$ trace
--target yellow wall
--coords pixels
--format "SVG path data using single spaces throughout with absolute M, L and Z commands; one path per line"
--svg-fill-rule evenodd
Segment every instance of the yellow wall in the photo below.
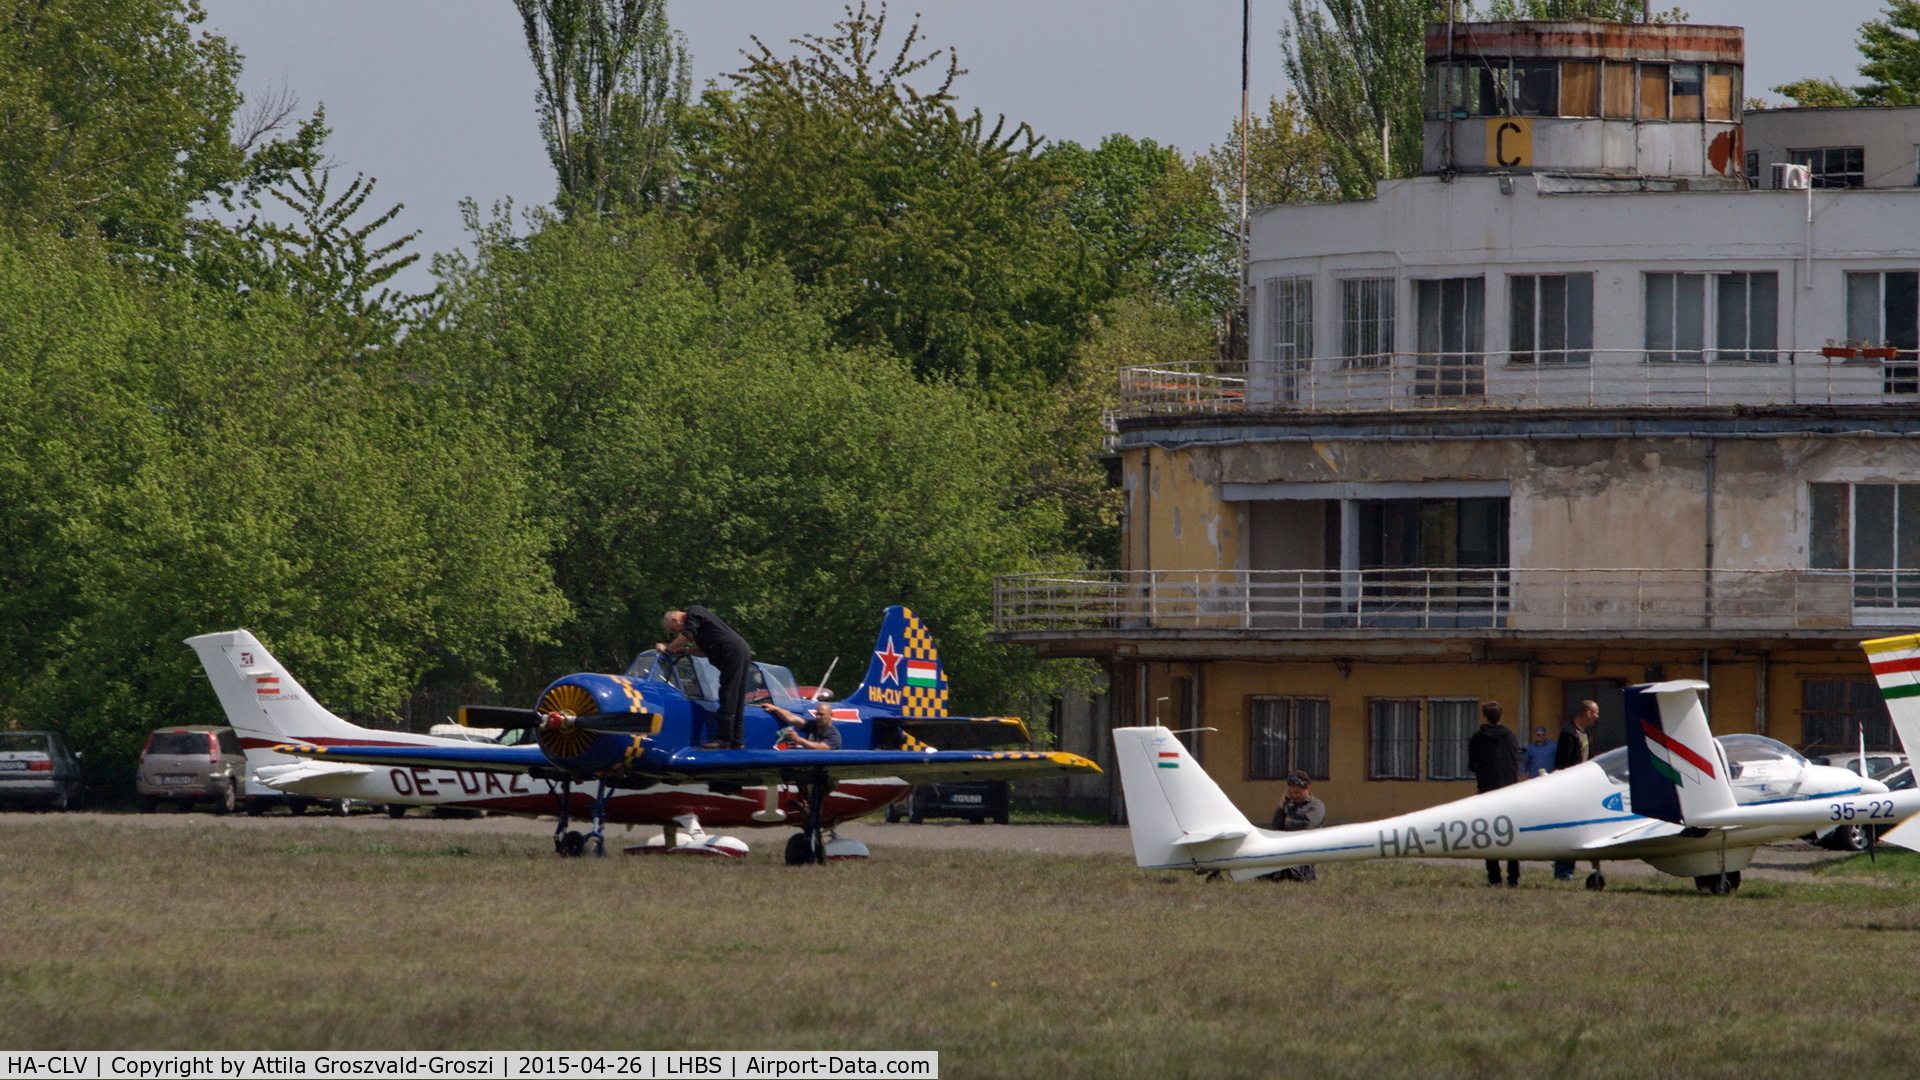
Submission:
M 1313 792 L 1327 803 L 1330 822 L 1370 820 L 1442 803 L 1474 793 L 1473 781 L 1380 781 L 1368 779 L 1370 698 L 1470 698 L 1500 701 L 1505 708 L 1504 722 L 1525 740 L 1522 724 L 1545 726 L 1556 739 L 1563 720 L 1563 680 L 1617 679 L 1629 685 L 1645 681 L 1649 666 L 1659 665 L 1664 679 L 1699 678 L 1700 654 L 1649 648 L 1596 654 L 1542 656 L 1532 666 L 1531 719 L 1523 719 L 1519 705 L 1524 670 L 1519 662 L 1351 662 L 1345 672 L 1332 661 L 1275 661 L 1150 662 L 1145 665 L 1148 711 L 1144 720 L 1181 728 L 1173 681 L 1182 677 L 1198 679 L 1201 711 L 1194 724 L 1219 729 L 1202 735 L 1201 763 L 1245 814 L 1264 825 L 1284 791 L 1283 781 L 1248 779 L 1248 699 L 1258 694 L 1328 698 L 1331 778 L 1316 782 Z M 1871 679 L 1865 660 L 1813 647 L 1768 662 L 1768 735 L 1799 746 L 1801 685 L 1804 679 Z M 1709 720 L 1718 735 L 1756 730 L 1758 659 L 1726 657 L 1710 664 Z M 1424 717 L 1420 767 L 1426 767 Z

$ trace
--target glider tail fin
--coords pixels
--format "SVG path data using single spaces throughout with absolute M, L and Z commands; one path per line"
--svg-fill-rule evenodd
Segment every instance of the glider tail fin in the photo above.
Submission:
M 1889 714 L 1904 751 L 1911 757 L 1920 755 L 1920 635 L 1906 635 L 1862 642 Z
M 1708 684 L 1697 680 L 1681 680 L 1630 687 L 1625 697 L 1630 790 L 1633 813 L 1681 824 L 1707 823 L 1715 815 L 1736 809 L 1726 758 L 1711 733 L 1699 694 Z
M 1125 796 L 1130 831 L 1138 867 L 1166 867 L 1189 861 L 1184 849 L 1186 845 L 1248 836 L 1255 828 L 1169 730 L 1163 727 L 1114 728 L 1116 757 Z
M 249 631 L 237 630 L 185 639 L 198 656 L 229 721 L 236 731 L 253 768 L 301 760 L 272 752 L 272 745 L 294 741 L 314 742 L 365 741 L 375 734 L 339 718 L 318 704 L 304 688 Z
M 902 717 L 943 717 L 947 715 L 948 685 L 932 633 L 910 609 L 896 605 L 886 609 L 863 682 L 842 700 L 845 704 L 871 706 Z

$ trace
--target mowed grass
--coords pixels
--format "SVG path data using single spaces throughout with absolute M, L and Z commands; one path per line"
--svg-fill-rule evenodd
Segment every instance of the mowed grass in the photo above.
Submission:
M 1555 885 L 1535 866 L 1521 890 L 1485 889 L 1478 863 L 1447 869 L 1380 863 L 1324 867 L 1316 885 L 1208 883 L 1190 874 L 1139 871 L 1122 858 L 884 850 L 867 863 L 788 869 L 764 834 L 752 858 L 730 863 L 630 857 L 558 860 L 540 838 L 405 830 L 366 832 L 288 821 L 285 829 L 99 827 L 11 814 L 0 826 L 0 1042 L 10 1049 L 939 1049 L 945 1077 L 1912 1077 L 1920 1056 L 1920 889 L 1823 878 L 1806 886 L 1751 882 L 1735 898 L 1708 898 L 1681 880 L 1616 877 L 1604 894 Z

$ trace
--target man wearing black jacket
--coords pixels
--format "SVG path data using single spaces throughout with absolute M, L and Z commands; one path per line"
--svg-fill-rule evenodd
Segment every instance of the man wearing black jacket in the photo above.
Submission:
M 663 631 L 671 636 L 671 641 L 655 646 L 662 653 L 672 655 L 690 651 L 707 658 L 719 672 L 719 707 L 714 717 L 714 731 L 702 749 L 740 749 L 744 747 L 741 724 L 751 653 L 748 643 L 708 609 L 699 605 L 690 605 L 687 609 L 668 611 L 662 618 Z
M 1582 700 L 1577 715 L 1562 728 L 1557 746 L 1555 760 L 1555 772 L 1561 771 L 1589 760 L 1591 756 L 1591 740 L 1589 732 L 1599 718 L 1599 706 L 1594 700 Z M 1553 863 L 1553 873 L 1556 880 L 1571 881 L 1574 874 L 1575 862 L 1568 860 Z
M 1467 750 L 1468 765 L 1476 777 L 1479 793 L 1495 790 L 1515 783 L 1519 780 L 1522 751 L 1515 734 L 1501 723 L 1502 707 L 1497 701 L 1486 701 L 1481 706 L 1484 723 L 1469 740 Z M 1499 860 L 1487 859 L 1485 863 L 1489 886 L 1498 886 L 1501 881 Z M 1506 864 L 1506 885 L 1517 888 L 1519 877 L 1519 861 L 1510 859 Z

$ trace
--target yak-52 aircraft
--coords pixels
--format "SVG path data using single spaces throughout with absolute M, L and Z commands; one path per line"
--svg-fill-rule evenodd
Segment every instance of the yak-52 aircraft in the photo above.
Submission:
M 1587 888 L 1605 888 L 1599 860 L 1638 859 L 1720 895 L 1731 892 L 1759 845 L 1804 834 L 1811 828 L 1845 821 L 1892 825 L 1920 812 L 1920 790 L 1889 792 L 1885 785 L 1845 769 L 1814 765 L 1783 743 L 1750 733 L 1712 738 L 1699 697 L 1703 681 L 1676 681 L 1633 687 L 1627 691 L 1628 744 L 1582 764 L 1503 788 L 1395 817 L 1308 831 L 1280 832 L 1255 828 L 1166 727 L 1120 728 L 1113 733 L 1138 867 L 1221 872 L 1243 881 L 1292 865 L 1399 857 L 1594 861 Z M 1908 753 L 1920 748 L 1920 636 L 1864 642 Z M 1920 827 L 1908 825 L 1880 837 L 1887 842 L 1920 849 Z
M 887 805 L 917 783 L 1099 771 L 1093 762 L 1074 754 L 991 749 L 1028 740 L 1026 727 L 1018 719 L 947 717 L 948 684 L 930 633 L 911 610 L 888 608 L 863 683 L 832 708 L 845 745 L 839 751 L 775 748 L 780 722 L 765 705 L 802 713 L 816 704 L 798 697 L 792 674 L 777 665 L 755 663 L 742 727 L 748 750 L 699 750 L 718 702 L 718 672 L 703 658 L 642 653 L 621 675 L 578 673 L 547 686 L 534 709 L 468 707 L 462 721 L 532 733 L 530 743 L 502 745 L 362 728 L 331 714 L 246 630 L 190 638 L 260 782 L 295 793 L 394 804 L 420 804 L 556 815 L 555 848 L 562 855 L 603 854 L 607 821 L 661 825 L 666 831 L 638 849 L 744 854 L 740 841 L 706 834 L 702 823 L 723 827 L 800 825 L 786 849 L 789 864 L 867 854 L 856 840 L 827 838 L 832 825 Z M 568 828 L 572 817 L 585 815 L 594 823 L 586 834 Z M 593 796 L 574 788 L 592 782 Z

